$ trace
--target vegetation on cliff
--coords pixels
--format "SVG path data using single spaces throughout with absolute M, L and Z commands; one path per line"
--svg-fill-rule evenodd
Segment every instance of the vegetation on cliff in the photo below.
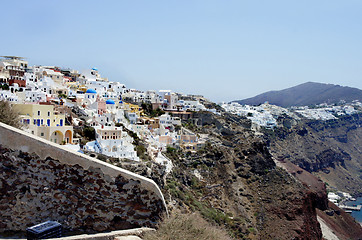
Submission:
M 8 101 L 0 101 L 0 122 L 2 122 L 9 125 L 17 128 L 21 128 L 20 118 L 19 117 L 19 113 L 14 110 L 11 106 Z
M 227 233 L 223 230 L 217 227 L 212 225 L 206 221 L 197 213 L 191 214 L 173 213 L 169 218 L 165 218 L 163 222 L 160 223 L 156 232 L 149 232 L 142 238 L 145 240 L 152 240 L 156 239 L 161 240 L 180 240 L 187 239 L 210 240 L 219 240 L 221 239 L 226 240 L 230 239 Z

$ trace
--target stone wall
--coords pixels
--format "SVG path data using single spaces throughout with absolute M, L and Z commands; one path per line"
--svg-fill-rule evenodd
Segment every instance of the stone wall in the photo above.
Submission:
M 78 153 L 67 150 L 55 144 L 28 134 L 3 124 L 0 125 L 0 233 L 8 230 L 17 231 L 23 231 L 29 226 L 49 220 L 59 221 L 62 225 L 72 231 L 89 233 L 103 231 L 126 229 L 137 227 L 154 227 L 166 209 L 162 194 L 156 184 L 151 180 L 125 170 Z

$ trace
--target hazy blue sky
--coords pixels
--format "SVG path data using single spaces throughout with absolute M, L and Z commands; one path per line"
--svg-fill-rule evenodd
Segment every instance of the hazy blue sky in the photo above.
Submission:
M 362 88 L 362 1 L 335 1 L 331 0 L 295 1 L 291 0 L 281 1 L 240 1 L 185 0 L 179 1 L 134 0 L 124 1 L 63 1 L 57 0 L 19 1 L 1 1 L 1 19 L 0 55 L 14 55 L 26 57 L 31 65 L 38 64 L 73 68 L 80 70 L 97 67 L 102 75 L 113 81 L 125 83 L 128 87 L 145 90 L 171 89 L 178 92 L 201 94 L 214 101 L 226 101 L 250 97 L 269 90 L 278 90 L 309 81 L 337 84 Z

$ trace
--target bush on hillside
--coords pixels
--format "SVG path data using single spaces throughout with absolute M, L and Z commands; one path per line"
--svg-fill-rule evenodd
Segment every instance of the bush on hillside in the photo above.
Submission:
M 189 214 L 173 213 L 170 217 L 166 219 L 158 225 L 157 231 L 153 232 L 149 232 L 144 236 L 143 240 L 182 240 L 186 239 L 191 240 L 219 240 L 221 239 L 226 240 L 231 239 L 227 233 L 223 230 L 215 226 L 213 226 L 201 217 L 198 213 Z
M 154 118 L 152 117 L 156 117 L 160 116 L 165 113 L 164 111 L 159 108 L 158 108 L 155 110 L 153 110 L 152 104 L 146 103 L 142 103 L 141 106 L 144 111 L 144 113 L 148 116 Z
M 8 101 L 0 101 L 0 122 L 4 123 L 17 128 L 21 128 L 19 113 L 12 108 Z

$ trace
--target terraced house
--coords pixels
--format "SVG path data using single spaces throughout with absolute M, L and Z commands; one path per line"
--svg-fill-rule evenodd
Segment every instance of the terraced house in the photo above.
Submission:
M 73 142 L 73 126 L 65 126 L 65 115 L 58 112 L 54 110 L 54 105 L 24 104 L 14 104 L 13 106 L 20 114 L 21 120 L 24 125 L 24 129 L 28 132 L 48 140 L 52 142 L 60 144 L 71 143 Z

